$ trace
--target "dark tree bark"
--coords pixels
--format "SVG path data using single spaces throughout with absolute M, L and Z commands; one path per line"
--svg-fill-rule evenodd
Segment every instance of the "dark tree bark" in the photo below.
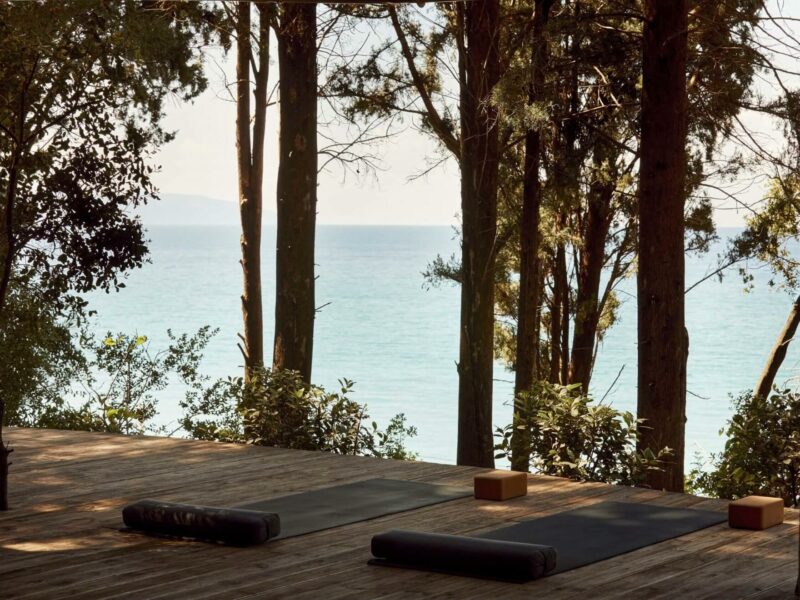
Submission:
M 312 5 L 288 5 L 282 7 L 278 39 L 280 82 L 280 130 L 279 151 L 280 161 L 277 185 L 277 229 L 275 327 L 273 368 L 297 370 L 306 382 L 311 379 L 315 307 L 315 274 L 314 259 L 317 192 L 317 118 L 316 7 Z
M 559 246 L 557 255 L 560 275 L 565 292 L 562 296 L 561 320 L 562 318 L 561 332 L 562 336 L 561 343 L 560 378 L 562 384 L 566 385 L 568 381 L 568 367 L 570 352 L 570 344 L 569 346 L 570 332 L 571 298 L 566 264 L 566 250 L 563 244 Z
M 637 287 L 638 324 L 638 417 L 645 420 L 639 447 L 657 450 L 666 446 L 672 449 L 674 459 L 663 471 L 648 472 L 646 482 L 651 488 L 678 491 L 684 490 L 684 450 L 686 391 L 685 386 L 688 343 L 684 312 L 685 269 L 684 260 L 684 218 L 687 122 L 686 67 L 687 55 L 687 0 L 646 0 L 644 7 L 641 159 L 640 165 L 638 270 Z
M 263 317 L 261 279 L 261 233 L 262 225 L 264 144 L 267 103 L 267 86 L 269 71 L 269 40 L 268 5 L 258 5 L 259 17 L 259 29 L 255 52 L 251 37 L 251 2 L 243 1 L 237 4 L 237 119 L 236 128 L 238 167 L 240 216 L 242 229 L 241 238 L 241 264 L 243 275 L 243 292 L 241 298 L 244 330 L 241 348 L 245 363 L 245 381 L 249 381 L 254 371 L 264 366 Z M 255 81 L 253 104 L 255 113 L 251 115 L 251 62 L 257 65 L 253 73 Z
M 800 322 L 800 295 L 793 304 L 787 319 L 772 350 L 765 366 L 754 389 L 754 396 L 763 398 L 767 398 L 772 389 L 775 378 L 785 358 L 790 343 L 794 337 Z
M 14 250 L 13 219 L 13 210 L 16 192 L 18 172 L 16 165 L 12 164 L 9 170 L 9 181 L 7 185 L 6 195 L 4 208 L 3 245 L 4 256 L 2 262 L 3 267 L 2 278 L 0 282 L 0 328 L 5 320 L 4 309 L 12 270 Z M 10 464 L 8 457 L 12 450 L 5 443 L 3 437 L 3 428 L 5 420 L 5 398 L 0 397 L 0 511 L 8 511 L 8 477 Z M 15 153 L 15 162 L 19 154 Z
M 4 255 L 2 261 L 3 269 L 0 281 L 0 328 L 5 320 L 4 310 L 12 269 L 15 250 L 13 224 L 13 212 L 17 190 L 19 150 L 15 150 L 12 161 L 8 171 L 9 177 L 5 196 L 4 211 L 3 238 L 2 242 Z M 8 510 L 8 493 L 9 455 L 13 451 L 3 440 L 3 428 L 5 420 L 5 398 L 0 397 L 0 511 Z
M 563 95 L 563 112 L 568 116 L 563 122 L 555 121 L 555 139 L 562 142 L 561 154 L 552 166 L 557 188 L 561 190 L 560 203 L 562 207 L 557 217 L 557 230 L 562 231 L 568 227 L 566 214 L 574 196 L 578 196 L 577 185 L 580 159 L 576 150 L 579 127 L 577 115 L 580 97 L 578 71 L 580 60 L 581 38 L 574 32 L 569 43 L 571 66 Z M 550 318 L 557 320 L 557 324 L 551 324 L 551 363 L 550 382 L 564 385 L 568 384 L 568 377 L 570 354 L 570 289 L 565 246 L 564 242 L 559 242 L 555 250 L 553 269 L 554 301 L 554 311 Z M 580 14 L 580 3 L 576 2 L 574 8 L 576 20 Z
M 459 364 L 459 403 L 457 464 L 487 467 L 494 466 L 492 426 L 494 299 L 496 255 L 495 241 L 497 226 L 498 145 L 497 112 L 491 101 L 491 93 L 499 77 L 498 39 L 499 13 L 499 0 L 485 0 L 481 2 L 468 2 L 457 6 L 459 30 L 461 149 L 462 253 L 462 271 Z
M 28 93 L 37 67 L 35 63 L 20 92 L 19 99 L 19 112 L 16 119 L 16 130 L 13 134 L 14 149 L 10 163 L 6 168 L 8 179 L 3 201 L 2 238 L 0 245 L 3 253 L 1 262 L 2 270 L 0 277 L 0 327 L 4 323 L 6 303 L 12 274 L 15 255 L 17 251 L 16 235 L 14 230 L 15 218 L 14 214 L 18 190 L 20 164 L 24 152 L 27 147 L 25 143 L 26 121 L 28 110 Z M 10 463 L 9 456 L 13 451 L 3 438 L 3 427 L 5 423 L 6 402 L 4 397 L 0 397 L 0 511 L 8 511 L 8 479 Z
M 9 509 L 8 496 L 8 482 L 9 468 L 12 464 L 8 458 L 13 451 L 9 444 L 5 443 L 2 438 L 2 432 L 0 431 L 0 511 L 5 511 Z M 1 431 L 4 418 L 4 411 L 0 405 L 0 429 Z
M 588 393 L 593 368 L 598 325 L 602 308 L 600 287 L 601 277 L 605 263 L 605 248 L 612 217 L 611 202 L 614 188 L 612 181 L 596 181 L 591 184 L 588 200 L 588 208 L 583 229 L 582 242 L 576 277 L 577 281 L 577 290 L 575 306 L 575 321 L 568 377 L 569 384 L 580 384 L 583 393 Z M 605 155 L 595 157 L 596 166 L 601 166 Z
M 548 381 L 555 384 L 561 383 L 560 378 L 561 350 L 561 329 L 562 323 L 561 312 L 563 301 L 562 296 L 564 292 L 563 287 L 559 285 L 557 274 L 557 251 L 551 255 L 553 282 L 552 295 L 550 303 L 550 367 Z
M 539 227 L 541 199 L 540 165 L 541 159 L 541 130 L 537 128 L 526 131 L 525 148 L 522 212 L 520 222 L 520 274 L 515 365 L 515 398 L 530 390 L 538 375 L 541 269 L 538 255 L 540 242 Z M 527 101 L 531 106 L 542 98 L 545 76 L 545 63 L 547 59 L 547 43 L 545 31 L 553 0 L 535 0 L 533 20 L 530 65 L 530 88 Z M 519 471 L 528 471 L 530 450 L 525 430 L 514 429 L 512 440 L 512 469 Z M 515 402 L 515 416 L 520 412 Z
M 566 249 L 564 243 L 558 243 L 553 259 L 553 306 L 551 310 L 551 363 L 550 382 L 566 385 L 568 380 L 570 317 L 570 292 L 567 268 Z M 559 228 L 565 227 L 564 216 L 559 216 Z
M 2 274 L 0 278 L 0 324 L 4 318 L 3 314 L 8 293 L 16 248 L 13 224 L 14 224 L 14 209 L 17 192 L 19 151 L 13 153 L 12 163 L 8 169 L 8 180 L 4 206 L 3 232 L 2 247 L 3 251 L 2 266 Z

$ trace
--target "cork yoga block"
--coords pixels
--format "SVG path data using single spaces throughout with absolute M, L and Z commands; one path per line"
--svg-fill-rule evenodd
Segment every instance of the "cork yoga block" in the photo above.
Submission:
M 728 520 L 731 527 L 743 529 L 761 530 L 769 528 L 782 523 L 784 515 L 784 505 L 782 499 L 762 496 L 749 496 L 729 503 Z
M 527 473 L 511 471 L 504 471 L 498 470 L 476 475 L 474 479 L 474 493 L 476 499 L 482 499 L 500 501 L 527 495 Z

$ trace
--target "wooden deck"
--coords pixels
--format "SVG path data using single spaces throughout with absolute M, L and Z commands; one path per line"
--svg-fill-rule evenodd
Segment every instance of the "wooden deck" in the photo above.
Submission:
M 144 497 L 228 505 L 377 476 L 466 485 L 480 469 L 425 463 L 412 463 L 160 438 L 129 438 L 111 435 L 45 430 L 8 429 L 7 436 L 14 446 L 10 500 L 13 510 L 0 514 L 0 599 L 116 598 L 179 599 L 290 598 L 294 599 L 377 598 L 648 598 L 791 598 L 797 575 L 798 511 L 788 511 L 786 524 L 763 532 L 739 531 L 720 525 L 583 568 L 523 585 L 502 583 L 430 573 L 367 566 L 370 536 L 392 527 L 451 533 L 470 533 L 607 499 L 725 510 L 723 501 L 597 484 L 580 484 L 556 478 L 530 477 L 528 496 L 501 504 L 469 498 L 247 549 L 157 539 L 118 531 L 122 504 Z

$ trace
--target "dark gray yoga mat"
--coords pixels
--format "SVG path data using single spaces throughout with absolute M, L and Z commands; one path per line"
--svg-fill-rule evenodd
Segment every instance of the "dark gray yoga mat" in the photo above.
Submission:
M 238 506 L 236 508 L 275 513 L 280 516 L 280 534 L 272 539 L 281 539 L 296 536 L 428 506 L 473 495 L 473 490 L 420 482 L 385 479 L 370 479 L 363 481 L 284 496 Z
M 554 547 L 557 553 L 556 568 L 548 574 L 563 572 L 603 560 L 727 521 L 727 514 L 713 511 L 658 506 L 650 504 L 619 502 L 602 502 L 597 504 L 515 524 L 477 536 L 488 539 L 544 545 Z

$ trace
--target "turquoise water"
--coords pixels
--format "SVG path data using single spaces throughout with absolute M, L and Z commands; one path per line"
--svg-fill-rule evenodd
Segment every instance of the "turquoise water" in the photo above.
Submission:
M 410 445 L 426 460 L 455 462 L 459 289 L 449 286 L 425 290 L 421 273 L 436 254 L 448 256 L 458 250 L 458 241 L 448 227 L 320 226 L 318 232 L 318 306 L 325 305 L 317 316 L 313 381 L 332 388 L 342 376 L 356 381 L 354 399 L 369 405 L 372 416 L 382 422 L 402 411 L 420 432 Z M 234 227 L 150 227 L 151 263 L 129 276 L 126 288 L 115 294 L 94 293 L 88 299 L 97 313 L 93 325 L 96 330 L 145 334 L 151 339 L 153 349 L 165 347 L 167 327 L 178 333 L 193 331 L 206 324 L 221 329 L 208 348 L 202 370 L 216 378 L 239 373 L 241 362 L 236 335 L 241 329 L 238 230 Z M 717 451 L 724 441 L 717 434 L 729 416 L 729 395 L 752 388 L 792 303 L 790 294 L 767 289 L 768 272 L 756 271 L 756 291 L 747 294 L 735 272 L 720 283 L 710 280 L 687 295 L 687 323 L 690 335 L 687 453 Z M 592 391 L 621 409 L 636 410 L 636 331 L 635 280 L 622 284 L 620 319 L 599 348 Z M 274 279 L 274 230 L 265 230 L 264 253 L 265 341 L 271 347 Z M 509 423 L 513 375 L 499 365 L 495 366 L 495 424 Z M 167 423 L 179 416 L 179 386 L 164 391 L 160 406 L 160 419 Z M 716 251 L 704 257 L 687 259 L 687 282 L 693 283 L 714 267 Z M 794 375 L 800 354 L 792 347 L 777 382 L 783 383 Z M 618 381 L 608 391 L 621 369 Z

